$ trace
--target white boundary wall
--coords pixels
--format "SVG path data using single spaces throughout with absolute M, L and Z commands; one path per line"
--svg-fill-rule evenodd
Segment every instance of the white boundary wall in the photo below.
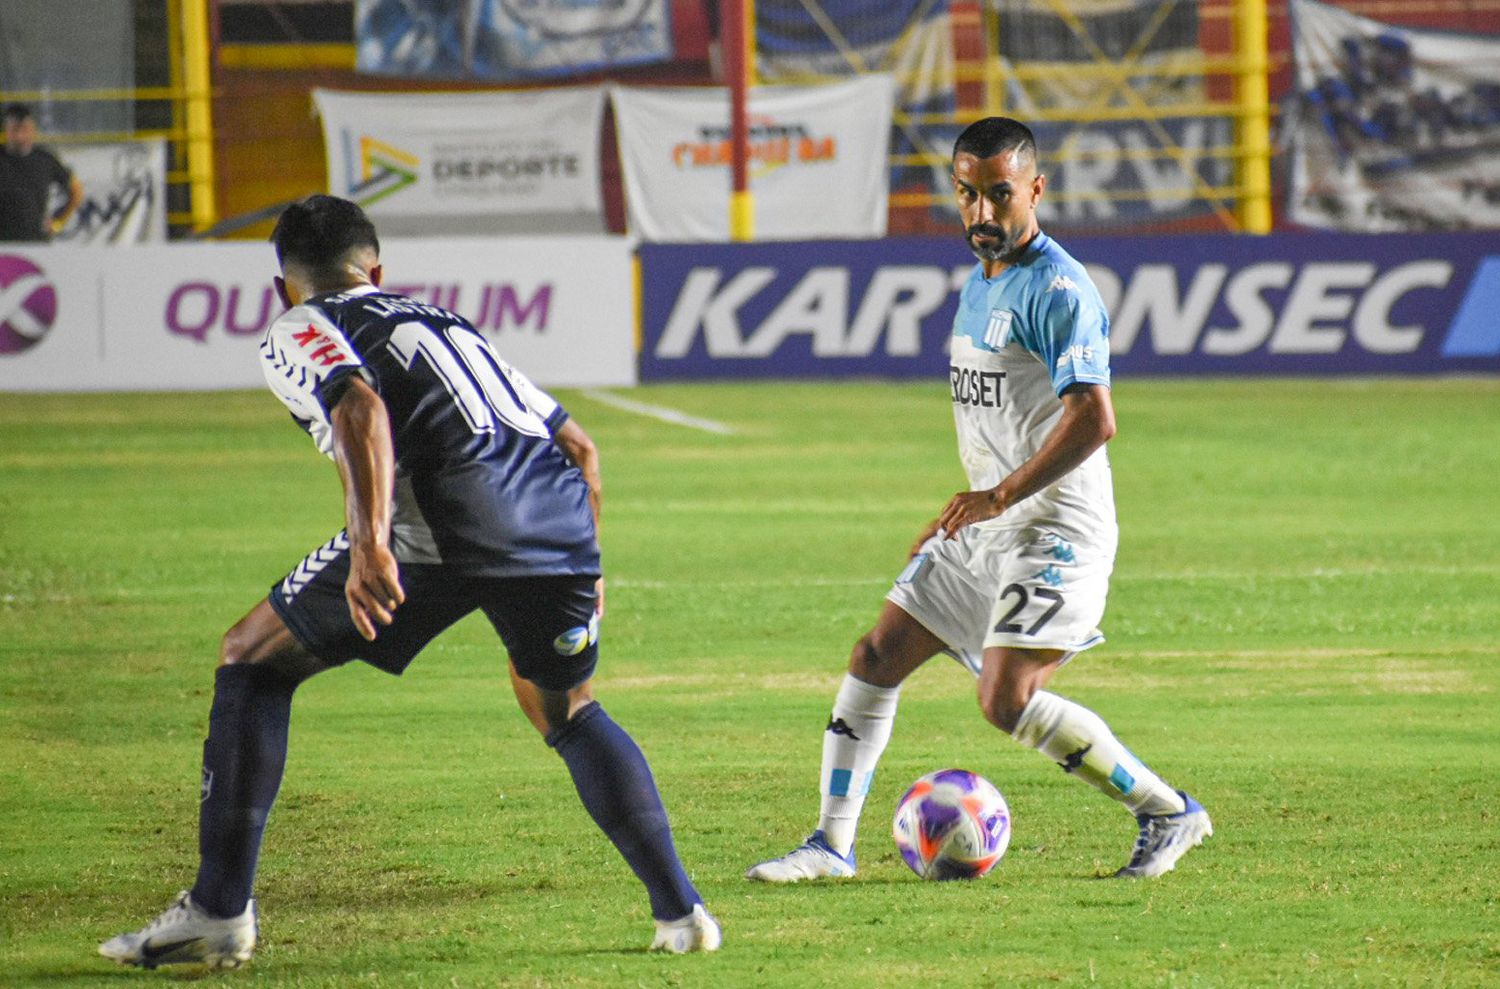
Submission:
M 210 243 L 108 248 L 0 244 L 0 391 L 189 391 L 264 387 L 257 348 L 267 322 L 281 311 L 270 282 L 277 269 L 270 244 Z M 556 237 L 516 239 L 393 240 L 381 243 L 386 287 L 461 313 L 483 331 L 504 358 L 546 387 L 624 386 L 636 383 L 634 295 L 630 240 L 620 237 Z

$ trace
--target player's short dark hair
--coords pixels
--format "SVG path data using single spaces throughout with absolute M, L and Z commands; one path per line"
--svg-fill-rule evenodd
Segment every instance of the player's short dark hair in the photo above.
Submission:
M 280 215 L 270 238 L 282 267 L 292 262 L 316 273 L 331 271 L 340 267 L 351 251 L 367 247 L 379 256 L 379 243 L 375 228 L 359 205 L 351 201 L 334 196 L 314 194 L 290 205 Z
M 1033 133 L 1026 125 L 1014 119 L 1005 117 L 987 117 L 970 124 L 957 138 L 953 151 L 954 159 L 960 153 L 966 153 L 982 159 L 1009 152 L 1019 152 L 1023 158 L 1029 157 L 1034 163 L 1037 159 L 1037 147 Z
M 34 117 L 30 106 L 24 103 L 14 102 L 6 105 L 3 114 L 6 121 L 21 122 Z

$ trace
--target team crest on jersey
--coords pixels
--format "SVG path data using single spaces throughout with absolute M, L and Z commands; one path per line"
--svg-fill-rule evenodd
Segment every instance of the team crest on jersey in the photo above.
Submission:
M 1004 346 L 1008 339 L 1013 319 L 1013 313 L 1007 310 L 993 309 L 990 314 L 984 338 L 985 344 L 991 348 L 997 350 Z

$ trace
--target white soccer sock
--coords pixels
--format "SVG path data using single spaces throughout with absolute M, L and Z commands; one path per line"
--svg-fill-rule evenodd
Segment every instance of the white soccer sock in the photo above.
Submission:
M 1013 736 L 1021 743 L 1039 751 L 1073 774 L 1125 805 L 1135 814 L 1153 816 L 1179 813 L 1186 808 L 1180 795 L 1121 744 L 1104 721 L 1091 710 L 1055 694 L 1038 690 L 1022 712 Z
M 860 815 L 873 778 L 875 768 L 891 735 L 900 688 L 877 687 L 847 674 L 837 695 L 824 739 L 820 787 L 822 796 L 819 825 L 831 847 L 846 857 L 852 848 Z

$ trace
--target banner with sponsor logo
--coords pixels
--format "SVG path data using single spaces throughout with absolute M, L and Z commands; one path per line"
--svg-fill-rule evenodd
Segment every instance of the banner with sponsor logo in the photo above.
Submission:
M 257 350 L 267 324 L 282 308 L 270 283 L 276 269 L 272 249 L 261 244 L 143 245 L 129 252 L 92 247 L 0 245 L 0 391 L 203 390 L 264 387 Z M 382 243 L 387 289 L 464 315 L 492 342 L 501 355 L 543 386 L 617 386 L 635 383 L 632 265 L 628 240 L 601 238 L 532 238 L 524 241 L 392 240 Z
M 673 56 L 669 0 L 355 0 L 357 70 L 368 73 L 416 77 L 513 80 L 564 75 L 666 61 Z
M 1500 227 L 1500 39 L 1395 27 L 1310 0 L 1291 0 L 1297 107 L 1292 133 L 1293 158 L 1290 218 L 1306 225 L 1352 231 L 1403 231 Z
M 82 185 L 84 198 L 53 243 L 82 244 L 120 244 L 157 243 L 166 241 L 166 145 L 163 138 L 107 144 L 68 145 L 61 153 L 65 162 Z
M 323 123 L 328 166 L 328 192 L 360 202 L 385 234 L 416 236 L 511 233 L 602 233 L 605 228 L 600 182 L 599 136 L 604 106 L 604 90 L 596 87 L 502 93 L 396 94 L 314 90 L 313 97 Z
M 853 81 L 818 87 L 758 87 L 749 93 L 750 183 L 754 196 L 756 237 L 764 239 L 883 236 L 886 230 L 888 191 L 886 159 L 892 116 L 893 84 L 887 76 L 868 76 Z M 633 235 L 652 241 L 727 241 L 731 172 L 728 90 L 720 88 L 619 88 L 612 89 L 627 202 L 628 226 Z
M 1388 237 L 1289 235 L 1258 238 L 1207 236 L 1068 240 L 1065 246 L 1085 263 L 1111 312 L 1112 365 L 1117 374 L 1318 375 L 1472 373 L 1500 374 L 1500 253 L 1492 237 L 1474 235 Z M 837 376 L 942 377 L 959 288 L 974 265 L 957 236 L 949 239 L 889 239 L 878 242 L 642 246 L 643 336 L 641 380 Z

